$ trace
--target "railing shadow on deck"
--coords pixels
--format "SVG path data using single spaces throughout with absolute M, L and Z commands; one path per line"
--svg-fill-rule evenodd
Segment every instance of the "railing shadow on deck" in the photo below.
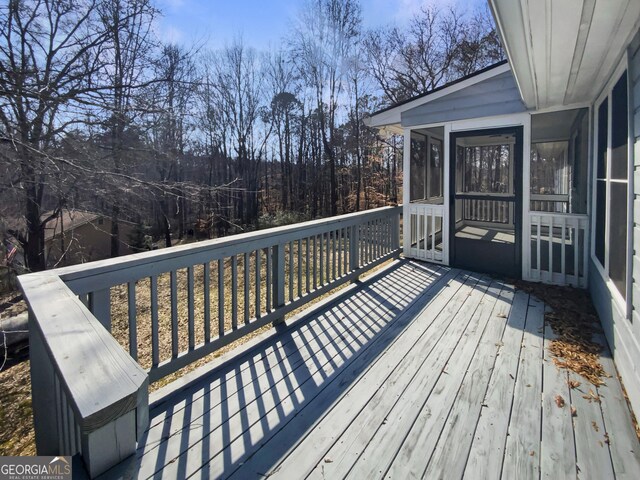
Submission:
M 190 387 L 167 399 L 152 412 L 150 428 L 139 441 L 137 458 L 126 467 L 129 475 L 156 473 L 182 479 L 197 471 L 199 475 L 209 476 L 209 468 L 226 476 L 230 475 L 253 455 L 268 455 L 274 462 L 284 455 L 334 403 L 346 393 L 358 378 L 402 333 L 413 318 L 405 318 L 401 327 L 388 331 L 406 314 L 409 307 L 422 300 L 420 311 L 447 284 L 439 281 L 449 269 L 422 266 L 413 262 L 400 261 L 383 275 L 366 282 L 357 290 L 299 321 L 292 327 L 278 326 L 278 337 L 255 347 L 240 361 L 233 359 L 213 372 L 193 380 Z M 271 444 L 263 452 L 259 448 L 290 423 L 296 417 L 296 423 L 286 441 Z M 325 408 L 305 408 L 314 400 Z M 421 272 L 421 276 L 407 274 L 410 269 Z M 144 464 L 153 458 L 154 467 Z M 153 420 L 162 417 L 165 421 L 158 423 Z M 181 417 L 178 426 L 172 422 Z

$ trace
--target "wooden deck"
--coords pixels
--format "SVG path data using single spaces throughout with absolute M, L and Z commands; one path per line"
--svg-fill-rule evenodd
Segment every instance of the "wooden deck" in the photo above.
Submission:
M 544 324 L 545 304 L 507 284 L 482 275 L 410 261 L 400 261 L 343 298 L 248 349 L 182 388 L 156 401 L 150 413 L 150 426 L 141 442 L 135 459 L 107 475 L 174 478 L 322 478 L 573 478 L 640 478 L 640 449 L 608 350 L 603 355 L 603 364 L 612 377 L 599 389 L 582 380 L 582 386 L 570 391 L 567 381 L 575 375 L 556 369 L 545 348 L 553 334 Z M 561 408 L 555 401 L 559 394 L 567 404 Z M 601 398 L 601 403 L 589 398 L 592 392 Z

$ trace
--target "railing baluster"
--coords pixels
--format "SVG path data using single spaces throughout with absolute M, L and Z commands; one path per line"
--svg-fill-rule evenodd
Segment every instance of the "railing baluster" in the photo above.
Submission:
M 245 325 L 249 324 L 250 318 L 250 253 L 245 251 L 244 256 L 244 307 L 244 321 Z
M 305 240 L 305 255 L 306 261 L 305 259 L 306 288 L 306 292 L 304 293 L 309 293 L 310 289 L 310 265 L 309 263 L 310 259 L 309 254 L 310 256 L 310 239 L 308 236 Z
M 194 296 L 194 267 L 190 265 L 187 269 L 187 282 L 188 304 L 188 336 L 189 350 L 193 350 L 195 347 L 195 319 Z
M 89 294 L 89 309 L 105 328 L 109 333 L 111 330 L 111 307 L 110 288 L 107 288 L 94 291 Z
M 332 269 L 332 280 L 335 280 L 337 278 L 336 273 L 336 266 L 337 268 L 336 261 L 337 257 L 336 242 L 337 238 L 336 237 L 336 232 L 334 229 L 333 231 L 329 233 L 329 235 L 331 239 L 331 249 L 332 257 L 331 261 Z
M 132 358 L 137 361 L 138 358 L 137 353 L 137 321 L 136 298 L 136 282 L 132 281 L 127 283 L 128 299 L 128 311 L 129 345 L 129 352 Z
M 224 274 L 224 258 L 220 258 L 218 261 L 218 333 L 219 337 L 223 337 L 225 334 L 225 315 Z
M 337 247 L 338 256 L 338 277 L 342 277 L 343 267 L 343 229 L 341 228 L 337 230 L 338 248 Z
M 541 278 L 541 264 L 542 266 L 541 259 L 541 217 L 539 214 L 537 217 L 536 243 L 537 255 L 537 264 L 538 280 L 542 279 Z
M 261 318 L 261 255 L 261 249 L 257 249 L 255 252 L 255 291 L 256 297 L 255 301 L 256 307 L 255 314 L 256 312 L 256 318 Z
M 237 309 L 238 297 L 238 285 L 237 262 L 237 256 L 233 254 L 232 259 L 232 278 L 231 282 L 232 296 L 232 329 L 235 330 L 238 328 L 238 313 Z
M 566 282 L 566 268 L 565 263 L 566 255 L 565 251 L 566 245 L 565 235 L 566 225 L 566 218 L 563 216 L 561 226 L 561 269 L 562 281 L 564 285 Z
M 158 304 L 157 281 L 157 276 L 150 276 L 150 294 L 151 326 L 152 348 L 152 365 L 156 367 L 159 363 L 159 341 L 158 336 L 159 332 L 158 319 Z
M 379 255 L 379 221 L 380 220 L 376 219 L 373 224 L 373 257 L 372 259 L 374 262 Z
M 203 277 L 204 299 L 204 332 L 205 342 L 209 343 L 211 339 L 211 322 L 210 299 L 210 263 L 206 262 L 203 266 Z
M 273 274 L 272 267 L 272 248 L 268 246 L 265 250 L 266 256 L 266 310 L 270 312 L 273 308 L 272 297 Z
M 302 257 L 302 239 L 298 239 L 297 242 L 297 293 L 298 297 L 302 297 L 302 270 L 303 266 Z
M 549 217 L 549 229 L 548 233 L 549 257 L 548 267 L 550 276 L 550 281 L 553 281 L 553 226 L 554 222 L 553 221 L 553 217 Z
M 436 219 L 435 215 L 432 215 L 431 218 L 431 259 L 435 259 L 436 250 L 435 249 L 435 219 Z
M 171 314 L 171 334 L 172 354 L 172 358 L 176 358 L 179 353 L 178 309 L 177 290 L 177 272 L 173 269 L 170 273 L 170 292 Z
M 314 290 L 317 289 L 317 236 L 314 235 L 312 238 L 313 242 L 313 286 Z
M 273 272 L 272 283 L 273 293 L 272 300 L 273 298 L 272 310 L 275 311 L 285 305 L 285 278 L 286 274 L 285 265 L 285 243 L 281 244 L 275 245 L 271 248 L 273 259 Z M 274 324 L 284 321 L 284 316 L 274 319 Z
M 320 262 L 319 270 L 320 274 L 319 285 L 322 286 L 324 285 L 324 246 L 323 247 L 324 242 L 323 240 L 324 234 L 319 235 L 319 264 Z
M 580 249 L 580 236 L 579 221 L 575 222 L 573 232 L 574 232 L 573 237 L 572 243 L 574 251 L 574 268 L 575 282 L 575 286 L 580 286 L 579 283 L 580 274 L 579 269 L 579 260 L 582 256 L 582 253 Z
M 289 297 L 289 301 L 293 301 L 294 297 L 294 261 L 293 263 L 294 255 L 294 241 L 288 243 L 289 247 L 288 259 L 289 263 L 289 272 L 288 279 L 289 283 L 288 287 Z

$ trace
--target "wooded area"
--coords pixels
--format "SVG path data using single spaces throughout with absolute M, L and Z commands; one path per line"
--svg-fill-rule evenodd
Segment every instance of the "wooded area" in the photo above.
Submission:
M 237 39 L 221 50 L 167 43 L 157 36 L 154 24 L 161 13 L 152 0 L 10 0 L 0 7 L 0 202 L 0 235 L 14 237 L 22 247 L 27 269 L 34 271 L 44 269 L 44 224 L 63 209 L 79 209 L 98 212 L 111 218 L 112 256 L 119 255 L 119 224 L 126 220 L 139 225 L 134 237 L 122 240 L 142 249 L 145 234 L 168 245 L 185 236 L 208 238 L 271 225 L 355 211 L 397 202 L 401 196 L 402 155 L 400 138 L 384 137 L 365 126 L 362 119 L 375 110 L 426 91 L 500 60 L 504 56 L 488 10 L 466 11 L 456 6 L 440 10 L 434 5 L 425 7 L 404 27 L 391 26 L 374 30 L 363 28 L 361 4 L 356 0 L 307 0 L 278 49 L 258 52 Z

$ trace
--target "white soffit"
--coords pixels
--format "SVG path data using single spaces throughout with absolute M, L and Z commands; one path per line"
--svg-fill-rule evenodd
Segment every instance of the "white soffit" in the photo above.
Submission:
M 488 0 L 490 4 L 522 97 L 528 108 L 537 109 L 591 102 L 595 99 L 617 65 L 626 47 L 640 26 L 640 0 Z
M 379 128 L 384 127 L 393 131 L 402 131 L 400 126 L 402 113 L 465 88 L 501 74 L 510 70 L 509 64 L 505 62 L 480 73 L 474 74 L 468 78 L 453 82 L 449 85 L 445 85 L 435 90 L 406 101 L 373 114 L 369 117 L 365 118 L 364 122 L 367 126 Z

